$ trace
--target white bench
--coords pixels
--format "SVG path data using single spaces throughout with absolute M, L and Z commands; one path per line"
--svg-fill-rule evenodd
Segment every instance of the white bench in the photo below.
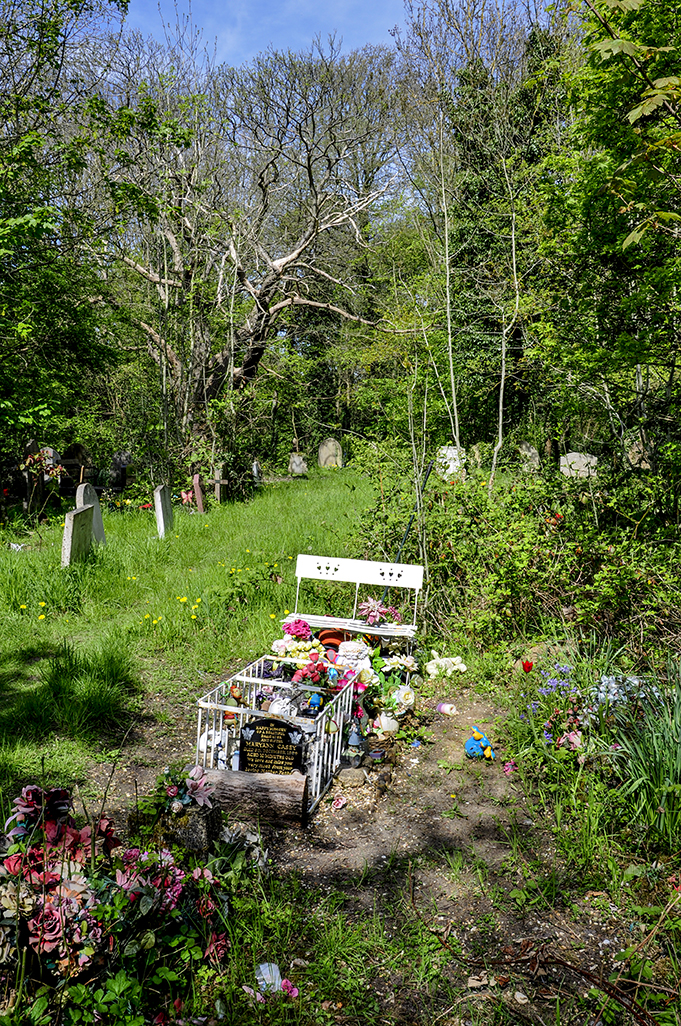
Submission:
M 423 566 L 385 562 L 323 557 L 305 554 L 298 554 L 296 568 L 297 585 L 295 611 L 287 616 L 283 623 L 291 622 L 300 617 L 313 628 L 334 628 L 353 634 L 370 634 L 388 640 L 404 638 L 410 641 L 416 634 L 416 614 L 419 593 L 423 586 Z M 372 625 L 356 618 L 360 585 L 407 589 L 414 592 L 414 611 L 412 624 L 383 623 Z M 355 584 L 354 608 L 351 618 L 334 617 L 315 614 L 298 613 L 301 580 L 336 581 Z

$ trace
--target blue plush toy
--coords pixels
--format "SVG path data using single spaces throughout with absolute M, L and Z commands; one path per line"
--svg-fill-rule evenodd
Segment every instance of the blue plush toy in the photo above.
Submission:
M 464 747 L 466 755 L 470 758 L 483 758 L 490 761 L 495 759 L 495 754 L 489 740 L 483 731 L 478 727 L 474 725 L 472 728 L 472 737 L 467 740 Z

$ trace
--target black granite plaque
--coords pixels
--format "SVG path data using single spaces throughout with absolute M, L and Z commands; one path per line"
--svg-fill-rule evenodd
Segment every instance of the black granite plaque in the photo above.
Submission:
M 287 775 L 295 770 L 302 771 L 302 743 L 304 739 L 304 733 L 296 727 L 275 719 L 254 719 L 242 727 L 240 735 L 239 756 L 239 770 L 248 772 Z

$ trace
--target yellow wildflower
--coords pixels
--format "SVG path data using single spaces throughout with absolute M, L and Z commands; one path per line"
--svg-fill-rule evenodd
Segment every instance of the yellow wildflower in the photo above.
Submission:
M 38 618 L 39 620 L 43 620 L 45 619 L 45 615 L 44 614 L 40 614 Z

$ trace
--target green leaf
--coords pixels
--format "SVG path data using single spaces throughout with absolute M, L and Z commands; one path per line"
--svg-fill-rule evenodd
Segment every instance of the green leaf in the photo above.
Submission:
M 642 117 L 651 113 L 657 108 L 663 104 L 666 98 L 666 94 L 655 94 L 648 96 L 628 113 L 627 117 L 630 123 L 633 124 Z
M 632 57 L 636 56 L 639 52 L 640 46 L 632 41 L 623 39 L 605 39 L 593 44 L 591 48 L 601 54 L 602 60 L 606 60 L 611 56 L 622 53 Z

